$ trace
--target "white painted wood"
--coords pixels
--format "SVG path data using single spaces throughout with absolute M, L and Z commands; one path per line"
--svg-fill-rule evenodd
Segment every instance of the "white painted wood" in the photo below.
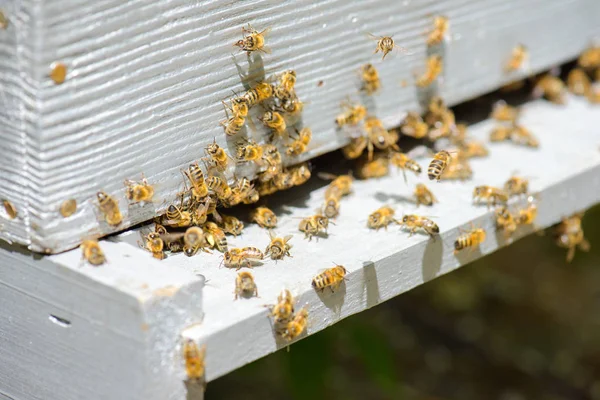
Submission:
M 224 119 L 221 100 L 244 88 L 238 72 L 263 71 L 266 78 L 291 67 L 298 72 L 297 92 L 307 104 L 301 123 L 312 128 L 314 140 L 307 153 L 290 164 L 341 147 L 348 139 L 347 133 L 336 131 L 333 122 L 341 100 L 350 95 L 358 99 L 358 67 L 367 62 L 374 62 L 382 77 L 383 91 L 372 99 L 360 99 L 390 126 L 399 123 L 406 110 L 418 108 L 419 93 L 412 84 L 414 74 L 422 72 L 426 57 L 425 36 L 434 15 L 448 15 L 451 21 L 450 40 L 434 50 L 444 55 L 445 73 L 437 88 L 450 104 L 468 99 L 513 80 L 575 57 L 600 33 L 600 4 L 595 0 L 490 0 L 321 1 L 225 0 L 130 0 L 45 0 L 0 0 L 10 22 L 7 30 L 0 32 L 0 172 L 0 197 L 10 199 L 20 211 L 18 220 L 3 220 L 0 235 L 39 251 L 56 252 L 71 248 L 88 236 L 99 236 L 116 231 L 101 221 L 92 200 L 100 188 L 118 198 L 125 220 L 118 230 L 148 219 L 164 209 L 181 187 L 180 169 L 203 156 L 203 148 L 214 139 L 232 151 L 235 141 L 227 142 L 219 121 Z M 273 54 L 248 58 L 231 45 L 241 37 L 240 27 L 249 22 L 258 28 L 273 27 L 268 42 Z M 142 171 L 157 188 L 155 203 L 142 207 L 125 205 L 123 179 L 137 179 Z M 365 36 L 366 31 L 379 35 L 392 35 L 400 45 L 410 48 L 413 55 L 390 54 L 383 63 L 372 53 L 376 43 Z M 528 47 L 531 61 L 522 71 L 506 75 L 502 68 L 519 42 Z M 50 65 L 57 60 L 68 66 L 67 82 L 57 86 L 48 77 Z M 62 201 L 75 197 L 81 210 L 65 220 L 57 212 Z M 252 167 L 238 168 L 237 175 L 254 176 Z M 250 132 L 258 141 L 263 139 L 265 131 Z M 399 84 L 404 78 L 410 84 L 404 88 Z

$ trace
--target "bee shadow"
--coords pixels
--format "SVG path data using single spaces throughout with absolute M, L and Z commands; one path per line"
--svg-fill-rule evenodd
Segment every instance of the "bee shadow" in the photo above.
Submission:
M 475 260 L 483 256 L 480 248 L 478 245 L 477 247 L 471 250 L 471 248 L 467 248 L 462 250 L 457 253 L 454 254 L 455 258 L 462 264 L 466 264 Z
M 141 217 L 140 220 L 149 220 L 153 218 L 156 214 L 156 208 L 152 202 L 144 202 L 142 203 L 128 203 L 127 206 L 128 211 L 128 215 L 132 216 Z
M 328 287 L 323 290 L 316 291 L 317 295 L 326 307 L 335 312 L 335 313 L 339 313 L 344 302 L 345 297 L 346 293 L 346 286 L 345 281 L 342 281 L 336 290 L 332 290 L 332 289 Z
M 264 81 L 266 76 L 263 57 L 255 51 L 251 55 L 247 56 L 247 69 L 245 70 L 237 61 L 236 56 L 232 54 L 232 58 L 238 74 L 240 81 L 245 89 L 249 90 L 258 83 Z
M 204 394 L 206 387 L 206 383 L 204 379 L 194 380 L 187 379 L 183 381 L 186 388 L 186 400 L 204 400 Z
M 424 281 L 428 281 L 433 279 L 438 276 L 441 269 L 442 260 L 443 254 L 443 242 L 440 237 L 434 239 L 432 238 L 428 241 L 425 247 L 422 262 L 422 274 Z
M 375 267 L 375 263 L 371 261 L 363 261 L 363 273 L 364 287 L 366 294 L 366 305 L 368 309 L 376 305 L 380 302 L 380 295 L 378 285 L 378 279 Z
M 397 194 L 393 194 L 381 192 L 377 192 L 373 195 L 375 199 L 384 203 L 389 203 L 391 200 L 395 203 L 408 203 L 416 205 L 416 200 L 412 197 Z

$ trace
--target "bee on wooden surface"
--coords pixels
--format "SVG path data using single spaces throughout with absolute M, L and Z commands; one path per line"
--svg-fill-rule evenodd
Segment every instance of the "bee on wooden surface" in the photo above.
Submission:
M 312 240 L 312 237 L 318 235 L 322 232 L 327 233 L 328 226 L 330 222 L 328 218 L 325 215 L 317 214 L 312 216 L 305 218 L 300 221 L 298 229 L 305 234 L 305 238 Z
M 101 191 L 97 193 L 98 206 L 104 217 L 106 222 L 110 225 L 115 226 L 119 225 L 122 221 L 122 215 L 119 209 L 118 201 L 109 195 Z M 5 206 L 6 209 L 6 203 Z
M 64 201 L 61 205 L 59 210 L 61 215 L 65 218 L 66 218 L 72 215 L 76 212 L 77 208 L 77 203 L 75 199 L 69 199 Z
M 235 297 L 236 301 L 239 297 L 258 297 L 257 285 L 254 280 L 252 273 L 248 271 L 242 271 L 238 273 L 236 278 L 235 291 Z
M 502 126 L 497 126 L 491 131 L 490 136 L 490 141 L 495 142 L 497 142 L 509 140 L 513 129 L 512 127 Z
M 370 33 L 366 33 L 370 38 L 377 41 L 376 50 L 375 48 L 374 54 L 375 54 L 381 51 L 383 55 L 382 56 L 382 60 L 384 60 L 386 56 L 396 48 L 397 49 L 404 53 L 409 53 L 408 49 L 401 47 L 396 44 L 391 36 L 378 37 Z
M 389 153 L 389 160 L 391 164 L 402 170 L 405 182 L 407 182 L 406 174 L 406 170 L 413 171 L 415 175 L 419 175 L 422 170 L 420 165 L 414 160 L 410 158 L 407 154 L 396 151 Z
M 408 112 L 405 118 L 402 123 L 401 132 L 405 135 L 418 139 L 424 138 L 427 134 L 429 130 L 428 124 L 424 122 L 421 116 L 418 113 L 410 111 L 412 112 Z
M 530 132 L 530 130 L 521 125 L 515 125 L 511 132 L 511 141 L 517 144 L 535 148 L 539 147 L 539 142 L 537 138 Z
M 449 163 L 453 160 L 449 151 L 443 150 L 434 155 L 433 159 L 429 165 L 428 170 L 428 177 L 431 181 L 435 179 L 438 181 L 440 180 Z
M 577 213 L 567 218 L 563 218 L 561 223 L 559 223 L 555 229 L 555 236 L 556 244 L 560 247 L 568 249 L 566 260 L 567 262 L 571 262 L 574 257 L 576 248 L 578 248 L 582 251 L 587 252 L 590 248 L 589 242 L 585 239 L 582 227 L 581 220 L 583 216 L 583 213 Z
M 507 63 L 504 69 L 508 72 L 516 71 L 522 67 L 528 57 L 528 51 L 526 47 L 520 44 L 513 49 L 511 55 L 511 59 Z
M 477 247 L 484 242 L 486 237 L 486 233 L 484 229 L 478 228 L 472 228 L 470 231 L 462 233 L 455 241 L 454 246 L 454 254 L 456 254 L 463 249 L 470 248 L 472 252 L 474 247 Z
M 364 136 L 359 137 L 351 139 L 349 144 L 341 148 L 343 154 L 345 158 L 350 160 L 355 159 L 361 156 L 367 146 L 368 139 Z
M 188 170 L 181 170 L 185 178 L 186 176 L 190 183 L 191 189 L 190 194 L 194 200 L 199 200 L 203 198 L 208 195 L 208 188 L 205 180 L 204 175 L 200 167 L 197 162 L 189 165 Z
M 337 116 L 335 121 L 337 126 L 341 127 L 346 125 L 355 126 L 363 120 L 367 116 L 367 111 L 365 107 L 359 104 L 352 104 L 346 101 L 342 102 L 342 106 L 343 112 Z
M 259 180 L 263 181 L 267 181 L 272 179 L 276 176 L 281 172 L 283 167 L 281 155 L 278 149 L 275 145 L 271 144 L 264 144 L 263 147 L 263 156 L 261 164 L 266 165 L 266 169 L 259 174 Z
M 387 206 L 383 206 L 375 211 L 369 215 L 367 223 L 367 228 L 378 230 L 383 227 L 387 230 L 388 225 L 393 222 L 397 222 L 394 218 L 395 211 L 391 207 Z
M 427 40 L 427 45 L 432 46 L 440 44 L 444 39 L 448 30 L 449 26 L 449 21 L 447 17 L 443 16 L 437 16 L 434 18 L 433 25 L 434 25 L 433 29 L 429 34 Z
M 478 203 L 484 200 L 486 201 L 488 208 L 492 205 L 505 204 L 508 202 L 508 194 L 504 190 L 497 188 L 489 186 L 484 185 L 475 187 L 473 193 L 473 201 Z
M 290 291 L 286 289 L 283 289 L 278 296 L 278 300 L 276 304 L 271 307 L 271 315 L 275 324 L 281 325 L 286 324 L 290 321 L 294 312 L 294 299 Z
M 253 140 L 246 140 L 237 144 L 236 153 L 236 160 L 238 163 L 247 162 L 256 162 L 261 160 L 263 155 L 263 148 L 259 145 Z
M 244 117 L 233 115 L 230 118 L 227 112 L 227 108 L 231 108 L 223 102 L 224 108 L 225 106 L 226 119 L 225 121 L 221 121 L 220 124 L 224 128 L 226 135 L 231 136 L 235 135 L 240 132 L 246 121 Z
M 312 174 L 309 165 L 308 161 L 303 163 L 289 168 L 289 172 L 292 178 L 292 184 L 295 186 L 301 185 L 308 181 Z
M 264 82 L 259 82 L 251 89 L 245 92 L 241 97 L 248 105 L 250 107 L 256 105 L 273 96 L 273 86 L 268 83 Z
M 431 191 L 423 184 L 419 182 L 416 186 L 414 193 L 416 200 L 416 205 L 418 206 L 422 204 L 427 206 L 431 206 L 438 201 Z
M 269 180 L 265 181 L 259 181 L 257 189 L 260 196 L 267 196 L 272 194 L 278 191 L 279 189 L 277 188 L 272 180 Z
M 285 88 L 286 90 L 291 91 L 293 90 L 296 82 L 296 72 L 293 70 L 287 70 L 282 74 L 280 78 L 280 82 L 281 86 Z
M 163 225 L 173 227 L 187 227 L 191 225 L 192 221 L 192 217 L 190 211 L 182 211 L 181 208 L 173 204 L 171 204 L 167 209 L 165 214 L 161 220 Z
M 323 208 L 323 213 L 327 218 L 332 219 L 336 217 L 339 213 L 340 206 L 339 197 L 335 194 L 330 194 L 325 200 Z
M 18 216 L 18 212 L 16 208 L 13 203 L 8 200 L 4 199 L 3 198 L 2 202 L 5 212 L 9 219 L 14 219 Z
M 257 189 L 253 185 L 252 187 L 245 195 L 242 199 L 243 204 L 251 204 L 256 203 L 260 199 L 260 195 Z
M 222 215 L 222 230 L 226 233 L 232 234 L 232 235 L 236 236 L 241 234 L 244 227 L 244 223 L 234 216 Z
M 164 259 L 165 257 L 163 250 L 164 248 L 164 241 L 157 232 L 151 232 L 144 236 L 144 247 L 150 252 L 151 252 L 153 257 L 160 260 Z
M 194 204 L 190 209 L 189 214 L 190 212 L 191 220 L 192 224 L 197 226 L 201 225 L 205 223 L 209 214 L 214 214 L 216 211 L 216 200 L 211 196 L 206 196 L 203 203 Z
M 183 251 L 186 256 L 190 257 L 196 254 L 200 249 L 204 250 L 207 246 L 207 242 L 202 228 L 196 226 L 188 227 L 183 236 Z
M 519 108 L 508 105 L 504 100 L 498 100 L 493 106 L 492 111 L 490 117 L 498 121 L 505 122 L 515 123 L 519 116 Z
M 600 68 L 600 47 L 594 46 L 587 49 L 582 53 L 578 59 L 578 65 L 585 69 L 589 69 Z
M 264 260 L 264 254 L 259 249 L 252 247 L 245 247 L 243 248 L 234 248 L 230 249 L 224 253 L 223 257 L 224 257 L 223 261 L 225 266 L 229 268 L 234 268 L 239 269 L 245 266 L 249 268 L 253 266 L 253 261 L 258 260 Z
M 142 179 L 141 183 L 131 180 L 125 180 L 126 192 L 126 196 L 130 203 L 136 203 L 141 202 L 143 203 L 151 201 L 154 194 L 154 190 L 153 186 L 149 184 L 145 177 L 144 177 L 142 173 Z
M 267 127 L 271 129 L 273 133 L 281 137 L 287 128 L 285 120 L 281 114 L 275 111 L 267 111 L 259 120 Z
M 273 183 L 277 190 L 285 190 L 289 189 L 294 186 L 293 178 L 291 173 L 286 169 L 281 172 L 273 178 Z
M 509 238 L 517 229 L 517 221 L 515 218 L 505 205 L 496 209 L 495 213 L 496 225 L 498 229 L 502 229 L 504 232 L 505 238 Z
M 554 76 L 550 74 L 544 74 L 537 82 L 534 88 L 534 94 L 540 96 L 544 96 L 548 100 L 556 104 L 564 104 L 565 102 L 566 87 L 562 80 L 558 77 Z
M 307 324 L 308 312 L 306 308 L 302 308 L 286 326 L 282 333 L 282 336 L 285 340 L 289 341 L 293 340 L 301 335 L 305 331 Z
M 379 156 L 370 161 L 365 158 L 361 159 L 357 164 L 355 170 L 356 170 L 356 174 L 359 178 L 364 179 L 377 178 L 382 177 L 388 175 L 389 171 L 389 160 L 387 156 Z
M 433 238 L 440 232 L 439 227 L 435 222 L 428 218 L 412 214 L 404 215 L 401 221 L 398 223 L 410 231 L 410 237 L 415 233 L 418 228 L 422 229 Z
M 269 230 L 270 243 L 267 247 L 264 254 L 266 256 L 270 255 L 271 259 L 276 260 L 280 260 L 287 256 L 291 257 L 290 253 L 291 245 L 288 244 L 292 237 L 292 235 L 288 235 L 282 238 L 274 236 L 272 232 Z
M 228 161 L 231 158 L 222 147 L 217 144 L 215 139 L 212 144 L 209 144 L 205 149 L 206 154 L 210 157 L 209 162 L 210 167 L 215 168 L 219 172 L 223 172 L 227 169 Z
M 360 73 L 361 71 L 362 85 L 361 90 L 367 94 L 372 95 L 378 91 L 381 87 L 381 83 L 377 69 L 373 65 L 369 63 L 361 67 Z
M 265 228 L 272 228 L 276 227 L 277 223 L 277 217 L 272 210 L 266 207 L 258 207 L 250 213 L 250 217 L 251 221 L 256 222 L 260 227 Z
M 537 213 L 538 209 L 536 204 L 535 204 L 530 197 L 527 207 L 519 210 L 518 215 L 515 221 L 520 225 L 532 225 L 537 217 Z
M 93 266 L 97 266 L 101 265 L 106 262 L 105 256 L 97 240 L 89 239 L 91 240 L 83 240 L 80 246 L 82 253 L 82 261 L 84 260 Z
M 515 176 L 513 176 L 507 180 L 504 185 L 504 191 L 510 196 L 517 196 L 527 194 L 529 189 L 529 181 L 523 178 Z
M 219 200 L 227 201 L 231 196 L 232 192 L 231 188 L 224 179 L 216 176 L 209 176 L 206 182 L 207 188 L 215 193 Z
M 205 372 L 205 362 L 206 346 L 205 344 L 199 348 L 192 339 L 185 339 L 183 346 L 183 357 L 185 361 L 186 374 L 190 381 L 196 381 L 204 378 Z
M 305 152 L 307 147 L 311 140 L 312 136 L 312 132 L 310 128 L 306 127 L 297 132 L 297 138 L 290 143 L 291 144 L 286 145 L 286 154 L 289 156 L 297 156 Z
M 301 113 L 304 107 L 304 103 L 300 101 L 295 97 L 292 98 L 288 99 L 287 99 L 282 102 L 281 106 L 281 110 L 288 114 L 293 115 L 297 115 Z
M 567 87 L 572 93 L 576 95 L 583 96 L 588 94 L 591 88 L 591 83 L 590 79 L 584 70 L 580 68 L 573 68 L 569 73 L 567 79 Z
M 312 283 L 312 287 L 316 290 L 321 292 L 326 288 L 330 288 L 332 292 L 337 289 L 344 280 L 347 273 L 347 271 L 344 266 L 339 265 L 335 265 L 335 266 L 324 271 L 318 274 L 313 278 Z
M 333 180 L 328 186 L 325 193 L 325 197 L 329 197 L 333 195 L 340 197 L 350 194 L 352 190 L 353 178 L 350 174 L 337 176 L 333 174 L 322 172 L 318 173 L 319 178 L 326 180 Z
M 424 87 L 428 86 L 436 80 L 443 70 L 443 61 L 441 55 L 432 55 L 427 58 L 426 66 L 426 70 L 421 76 L 417 78 L 416 83 L 417 87 Z
M 239 47 L 241 51 L 246 51 L 248 56 L 254 51 L 261 51 L 268 54 L 271 52 L 265 45 L 265 36 L 269 33 L 271 29 L 270 27 L 260 32 L 252 28 L 250 24 L 248 24 L 248 28 L 242 26 L 243 38 L 233 45 Z
M 364 127 L 367 133 L 368 142 L 367 146 L 368 152 L 368 158 L 370 162 L 372 160 L 374 148 L 381 150 L 387 150 L 392 149 L 398 151 L 399 149 L 396 143 L 399 138 L 397 132 L 393 131 L 394 130 L 388 131 L 385 127 L 380 119 L 373 117 L 368 117 L 365 121 Z
M 211 248 L 215 248 L 221 252 L 227 251 L 228 245 L 225 233 L 216 223 L 212 222 L 207 222 L 203 225 L 204 237 L 206 242 Z
M 480 157 L 486 157 L 489 153 L 489 151 L 482 142 L 476 141 L 471 141 L 469 142 L 463 142 L 460 146 L 460 152 L 464 158 L 469 159 L 467 158 Z

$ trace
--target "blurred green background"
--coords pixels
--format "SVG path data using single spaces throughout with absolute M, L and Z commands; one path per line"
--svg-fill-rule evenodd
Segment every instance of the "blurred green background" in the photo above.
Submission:
M 593 247 L 589 253 L 577 252 L 572 264 L 565 263 L 566 249 L 555 247 L 551 235 L 539 236 L 531 235 L 493 254 L 362 313 L 348 318 L 329 328 L 292 345 L 289 352 L 282 350 L 208 384 L 206 399 L 478 399 L 518 400 L 533 399 L 600 399 L 600 205 L 588 211 L 583 220 L 585 234 Z

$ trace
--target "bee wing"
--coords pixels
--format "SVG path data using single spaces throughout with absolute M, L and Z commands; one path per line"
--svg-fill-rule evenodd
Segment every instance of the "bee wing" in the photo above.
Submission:
M 267 27 L 267 28 L 260 32 L 258 33 L 261 35 L 265 36 L 269 35 L 272 30 L 272 27 Z
M 366 36 L 373 40 L 379 40 L 382 38 L 380 37 L 375 35 L 369 32 L 365 32 Z
M 318 172 L 318 177 L 324 180 L 333 180 L 337 178 L 337 176 L 333 174 L 324 172 Z
M 407 55 L 413 55 L 414 53 L 407 48 L 400 46 L 396 44 L 394 44 L 394 48 L 400 52 Z
M 286 235 L 283 239 L 285 240 L 283 241 L 287 243 L 290 240 L 292 239 L 293 235 Z
M 271 54 L 272 53 L 271 49 L 267 46 L 264 46 L 259 50 L 267 54 Z

